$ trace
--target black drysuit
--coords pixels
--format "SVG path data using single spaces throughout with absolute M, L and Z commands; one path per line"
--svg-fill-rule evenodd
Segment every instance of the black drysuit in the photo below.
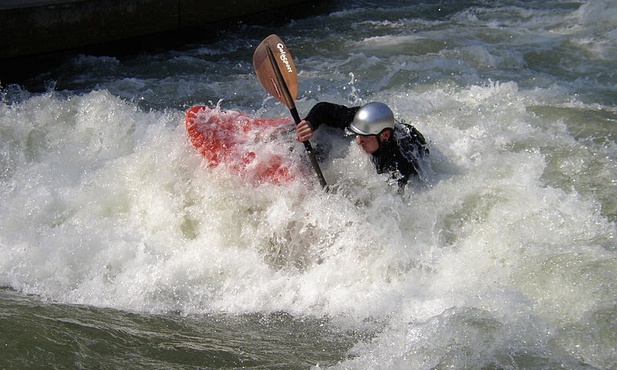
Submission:
M 421 164 L 428 154 L 428 147 L 422 134 L 410 125 L 396 122 L 393 134 L 388 140 L 381 142 L 378 150 L 372 154 L 372 160 L 376 167 L 377 173 L 390 173 L 400 186 L 404 186 L 412 176 L 419 176 L 422 172 Z M 305 119 L 309 121 L 314 131 L 323 124 L 327 126 L 344 129 L 349 126 L 360 107 L 351 107 L 325 102 L 319 102 L 312 108 Z

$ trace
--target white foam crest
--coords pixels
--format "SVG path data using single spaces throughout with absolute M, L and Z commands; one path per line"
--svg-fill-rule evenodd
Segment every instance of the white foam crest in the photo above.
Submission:
M 402 197 L 388 185 L 386 176 L 375 174 L 371 163 L 356 145 L 336 153 L 322 164 L 327 179 L 336 185 L 331 193 L 323 193 L 312 179 L 297 180 L 286 186 L 244 184 L 224 167 L 208 168 L 188 143 L 179 113 L 144 113 L 103 91 L 63 100 L 48 96 L 33 98 L 16 107 L 2 107 L 10 121 L 38 122 L 43 132 L 35 146 L 27 147 L 27 137 L 37 131 L 34 126 L 13 126 L 11 154 L 22 157 L 3 182 L 2 206 L 12 217 L 2 219 L 2 270 L 0 284 L 59 301 L 146 311 L 194 313 L 220 312 L 233 313 L 286 311 L 301 315 L 353 317 L 357 319 L 395 317 L 400 321 L 426 320 L 453 306 L 481 306 L 502 316 L 501 295 L 505 293 L 512 304 L 527 308 L 527 301 L 543 300 L 542 308 L 556 301 L 569 302 L 569 294 L 548 295 L 544 289 L 527 285 L 525 277 L 538 273 L 537 261 L 551 261 L 555 254 L 581 255 L 580 268 L 604 259 L 597 246 L 608 243 L 615 227 L 603 219 L 594 200 L 547 185 L 542 178 L 547 165 L 541 141 L 576 144 L 566 132 L 537 125 L 525 110 L 525 99 L 514 84 L 493 84 L 458 90 L 436 89 L 411 95 L 386 92 L 374 98 L 391 101 L 397 115 L 416 125 L 430 141 L 437 175 L 429 187 L 410 187 Z M 567 320 L 579 318 L 610 298 L 588 296 L 589 303 L 567 312 Z M 559 310 L 552 316 L 540 308 L 535 314 L 550 322 L 567 311 Z M 25 121 L 23 115 L 40 116 Z M 567 276 L 558 262 L 560 276 Z M 493 297 L 487 303 L 477 297 Z M 301 158 L 302 150 L 291 152 Z
M 612 31 L 614 29 L 617 18 L 617 6 L 613 1 L 607 0 L 595 0 L 593 1 L 587 1 L 583 3 L 576 13 L 575 13 L 582 24 L 596 29 Z
M 418 94 L 382 93 L 375 100 L 391 101 L 396 113 L 417 126 L 432 142 L 433 158 L 437 160 L 437 181 L 426 191 L 413 191 L 408 216 L 400 224 L 403 239 L 412 246 L 413 254 L 401 254 L 401 244 L 393 243 L 382 254 L 397 251 L 387 265 L 400 269 L 381 286 L 391 288 L 380 299 L 395 302 L 387 327 L 371 343 L 359 343 L 350 353 L 356 357 L 333 368 L 360 369 L 378 367 L 399 369 L 441 366 L 464 367 L 508 366 L 508 356 L 523 354 L 533 363 L 542 364 L 551 353 L 572 351 L 573 357 L 561 357 L 555 365 L 579 366 L 579 358 L 601 368 L 612 362 L 609 349 L 590 346 L 572 350 L 574 344 L 596 330 L 591 326 L 580 327 L 580 321 L 605 322 L 615 304 L 614 281 L 617 261 L 614 251 L 615 224 L 604 217 L 597 200 L 572 190 L 549 186 L 544 178 L 554 146 L 570 148 L 571 155 L 579 145 L 560 122 L 543 122 L 525 109 L 531 98 L 511 83 L 475 86 L 465 89 L 433 90 Z M 611 340 L 608 333 L 595 341 L 600 344 Z
M 578 22 L 573 29 L 575 33 L 575 37 L 573 37 L 573 43 L 595 58 L 607 61 L 613 61 L 617 56 L 617 33 L 615 30 L 617 26 L 617 4 L 609 0 L 600 0 L 598 1 L 589 1 L 584 3 L 575 14 Z
M 323 314 L 326 299 L 322 287 L 314 298 L 298 293 L 298 286 L 312 275 L 303 274 L 333 252 L 329 248 L 336 243 L 344 243 L 341 254 L 353 254 L 354 238 L 348 233 L 364 231 L 364 224 L 355 219 L 358 210 L 346 197 L 335 197 L 331 207 L 323 207 L 330 202 L 321 191 L 315 195 L 315 186 L 301 181 L 285 187 L 285 198 L 279 195 L 281 188 L 243 184 L 224 168 L 205 169 L 200 157 L 189 147 L 178 114 L 142 113 L 133 106 L 103 91 L 63 100 L 49 95 L 30 99 L 16 107 L 4 107 L 8 117 L 5 127 L 11 127 L 14 145 L 6 152 L 23 157 L 4 180 L 3 208 L 12 216 L 2 220 L 3 275 L 1 284 L 57 301 L 148 311 L 177 310 L 183 312 L 286 310 Z M 351 231 L 336 222 L 340 216 L 348 217 Z M 271 295 L 278 285 L 284 300 L 273 300 Z M 348 302 L 342 302 L 333 312 L 349 310 Z M 350 266 L 359 266 L 360 256 L 345 262 Z M 35 123 L 40 127 L 13 125 L 20 121 Z M 359 284 L 354 273 L 346 281 Z M 37 142 L 28 137 L 36 134 Z M 337 241 L 340 233 L 347 236 Z

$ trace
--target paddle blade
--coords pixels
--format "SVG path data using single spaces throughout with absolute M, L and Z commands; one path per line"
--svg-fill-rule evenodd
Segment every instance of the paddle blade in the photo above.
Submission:
M 284 104 L 290 109 L 294 109 L 298 88 L 298 81 L 297 72 L 292 57 L 283 41 L 276 35 L 273 34 L 264 39 L 258 46 L 255 51 L 253 57 L 253 65 L 258 78 L 263 86 L 271 95 Z

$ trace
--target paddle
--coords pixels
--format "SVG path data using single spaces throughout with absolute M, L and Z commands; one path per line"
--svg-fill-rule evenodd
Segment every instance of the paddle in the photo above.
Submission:
M 296 124 L 300 124 L 301 120 L 295 105 L 298 87 L 298 79 L 296 69 L 291 56 L 286 46 L 278 36 L 273 34 L 264 39 L 258 46 L 255 51 L 253 57 L 254 68 L 257 76 L 263 86 L 271 95 L 284 104 L 289 110 Z M 327 187 L 326 182 L 313 152 L 313 148 L 309 141 L 304 141 L 303 143 L 313 168 L 315 171 L 322 187 Z

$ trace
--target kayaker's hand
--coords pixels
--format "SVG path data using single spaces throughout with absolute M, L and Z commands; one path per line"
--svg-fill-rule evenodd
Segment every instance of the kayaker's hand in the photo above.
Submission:
M 311 122 L 305 121 L 307 120 L 303 120 L 298 124 L 296 126 L 296 130 L 297 140 L 301 142 L 307 141 L 313 137 L 313 129 L 310 123 Z

